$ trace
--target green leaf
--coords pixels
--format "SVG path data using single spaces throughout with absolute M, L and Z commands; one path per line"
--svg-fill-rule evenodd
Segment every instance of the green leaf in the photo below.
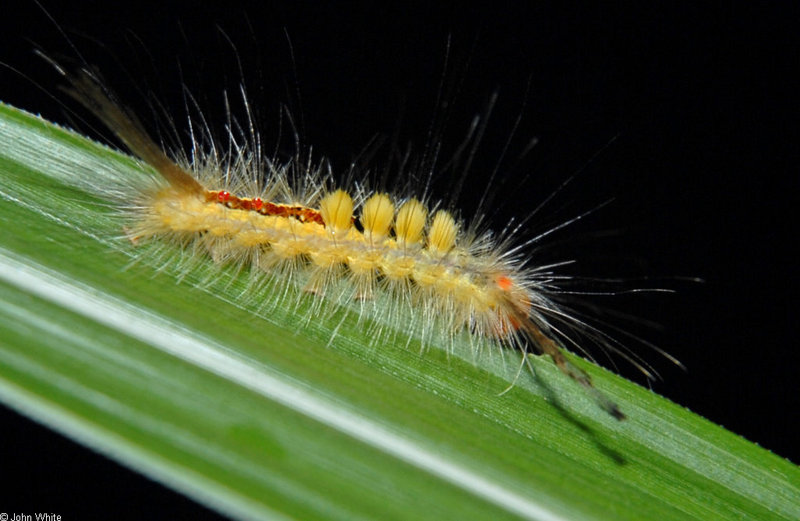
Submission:
M 319 313 L 313 296 L 291 295 L 281 302 L 253 282 L 246 269 L 222 268 L 205 258 L 179 262 L 180 252 L 174 245 L 135 246 L 122 239 L 122 224 L 114 207 L 97 194 L 150 173 L 132 159 L 10 107 L 0 108 L 0 400 L 29 416 L 228 515 L 250 518 L 350 519 L 800 519 L 800 470 L 793 464 L 628 381 L 577 358 L 573 358 L 630 418 L 622 423 L 610 418 L 547 359 L 532 358 L 537 376 L 523 371 L 510 392 L 500 395 L 518 373 L 518 353 L 475 352 L 460 340 L 451 354 L 435 346 L 420 354 L 419 342 L 397 331 L 394 343 L 370 343 L 369 326 L 348 309 Z

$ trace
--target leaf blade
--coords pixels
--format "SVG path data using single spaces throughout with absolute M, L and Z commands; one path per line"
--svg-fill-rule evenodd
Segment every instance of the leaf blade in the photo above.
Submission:
M 243 517 L 271 517 L 278 511 L 290 517 L 332 519 L 363 517 L 587 519 L 722 519 L 740 516 L 790 519 L 798 513 L 797 467 L 631 383 L 576 359 L 632 418 L 621 424 L 608 417 L 545 360 L 533 360 L 538 378 L 522 378 L 507 396 L 497 396 L 517 372 L 513 354 L 476 356 L 466 347 L 450 356 L 435 348 L 421 356 L 399 340 L 398 345 L 374 346 L 353 314 L 341 313 L 315 320 L 298 330 L 297 322 L 313 308 L 276 307 L 266 316 L 244 274 L 200 261 L 186 275 L 167 260 L 160 271 L 144 263 L 130 265 L 131 250 L 108 238 L 120 234 L 113 210 L 91 194 L 87 176 L 145 175 L 132 160 L 4 106 L 0 128 L 0 188 L 5 201 L 0 210 L 4 232 L 0 244 L 7 275 L 4 279 L 2 372 L 4 399 L 30 415 L 68 417 L 83 411 L 78 424 L 97 435 L 86 444 L 103 446 L 97 439 L 120 437 L 132 444 L 104 449 L 116 458 L 220 510 Z M 69 394 L 47 385 L 61 378 L 93 384 Z M 117 393 L 111 412 L 87 406 L 110 391 Z M 48 324 L 63 313 L 61 333 L 44 342 Z M 20 285 L 25 266 L 33 266 L 34 285 Z M 276 445 L 291 463 L 265 455 Z M 68 340 L 80 321 L 88 335 Z M 286 396 L 305 395 L 307 408 Z M 217 399 L 203 399 L 208 389 L 217 389 Z M 80 439 L 79 430 L 54 426 Z M 371 435 L 360 434 L 357 425 L 369 425 Z M 91 418 L 106 418 L 103 426 L 92 426 Z M 26 323 L 20 316 L 40 308 Z M 40 349 L 29 350 L 33 339 L 41 342 Z M 88 310 L 76 305 L 94 300 Z

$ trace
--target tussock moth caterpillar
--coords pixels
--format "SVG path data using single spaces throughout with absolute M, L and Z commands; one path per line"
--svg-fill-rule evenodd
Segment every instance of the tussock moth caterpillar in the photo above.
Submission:
M 624 416 L 617 406 L 595 390 L 586 374 L 568 362 L 561 352 L 570 330 L 581 330 L 605 343 L 605 335 L 560 305 L 558 266 L 528 267 L 524 249 L 514 246 L 514 236 L 495 237 L 464 221 L 417 193 L 391 194 L 357 185 L 337 187 L 325 163 L 298 155 L 284 163 L 263 157 L 258 148 L 258 136 L 251 132 L 232 138 L 233 152 L 203 149 L 213 139 L 201 129 L 193 140 L 193 157 L 172 159 L 149 136 L 140 123 L 116 100 L 92 71 L 86 68 L 74 74 L 63 71 L 70 94 L 95 114 L 137 156 L 162 176 L 120 198 L 133 209 L 127 235 L 132 241 L 172 240 L 223 263 L 234 263 L 277 274 L 277 279 L 299 280 L 306 292 L 318 295 L 313 312 L 355 302 L 360 313 L 368 317 L 379 314 L 391 321 L 399 309 L 411 309 L 417 318 L 408 329 L 425 344 L 437 337 L 447 342 L 457 335 L 470 334 L 478 346 L 501 346 L 548 354 L 568 376 L 576 380 L 616 419 Z M 379 342 L 386 330 L 378 326 L 373 337 Z
M 357 187 L 349 189 L 330 188 L 332 181 L 324 162 L 315 164 L 298 156 L 282 165 L 259 156 L 255 134 L 248 143 L 239 143 L 230 155 L 204 151 L 196 140 L 193 159 L 171 159 L 148 135 L 137 118 L 123 107 L 90 68 L 83 67 L 73 74 L 53 63 L 68 83 L 64 90 L 88 109 L 140 159 L 160 174 L 136 192 L 122 196 L 131 201 L 131 224 L 127 233 L 130 241 L 169 240 L 182 244 L 189 251 L 202 251 L 217 262 L 243 265 L 257 272 L 278 273 L 277 280 L 303 280 L 303 290 L 319 297 L 314 313 L 325 305 L 340 306 L 347 301 L 358 301 L 360 311 L 369 317 L 380 312 L 392 318 L 401 307 L 410 307 L 421 319 L 413 326 L 424 344 L 435 336 L 447 340 L 462 334 L 472 334 L 476 343 L 548 354 L 562 371 L 581 385 L 607 413 L 620 420 L 625 418 L 619 407 L 594 387 L 588 374 L 570 363 L 562 352 L 568 329 L 583 328 L 591 333 L 603 334 L 558 304 L 558 277 L 553 266 L 527 266 L 522 250 L 506 237 L 501 244 L 490 233 L 476 234 L 474 226 L 466 226 L 445 209 L 431 210 L 414 196 L 398 197 Z M 384 329 L 374 330 L 375 342 L 381 342 Z

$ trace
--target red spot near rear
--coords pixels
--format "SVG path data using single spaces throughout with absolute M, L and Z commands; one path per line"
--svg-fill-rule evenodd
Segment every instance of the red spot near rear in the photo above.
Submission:
M 505 276 L 499 276 L 496 281 L 499 288 L 505 291 L 510 291 L 513 286 L 514 286 L 513 282 L 509 277 Z
M 504 303 L 496 310 L 497 314 L 497 322 L 494 327 L 494 334 L 498 337 L 504 338 L 510 336 L 523 327 L 523 321 L 527 320 L 530 311 L 531 305 L 526 291 L 515 284 L 511 278 L 505 275 L 499 275 L 494 279 L 497 286 L 504 294 L 502 299 Z
M 256 210 L 260 210 L 263 206 L 263 202 L 260 198 L 256 198 L 252 200 L 253 206 Z
M 221 202 L 227 202 L 230 198 L 230 193 L 226 191 L 220 191 L 218 194 L 218 200 Z

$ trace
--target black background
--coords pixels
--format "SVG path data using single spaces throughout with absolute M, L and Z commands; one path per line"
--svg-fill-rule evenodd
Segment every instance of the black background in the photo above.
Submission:
M 491 93 L 500 96 L 458 206 L 469 217 L 486 185 L 486 172 L 500 165 L 490 212 L 494 228 L 501 228 L 511 216 L 531 210 L 571 174 L 578 175 L 542 212 L 544 222 L 531 224 L 533 232 L 614 198 L 613 202 L 556 238 L 564 240 L 562 256 L 582 259 L 576 270 L 586 274 L 663 277 L 647 284 L 679 289 L 676 295 L 617 300 L 611 304 L 662 324 L 662 330 L 629 327 L 680 359 L 688 369 L 685 373 L 652 353 L 644 353 L 663 376 L 653 390 L 795 462 L 799 461 L 797 420 L 800 397 L 797 380 L 796 260 L 797 219 L 793 203 L 798 191 L 797 121 L 798 13 L 747 5 L 717 8 L 636 2 L 590 7 L 561 3 L 506 7 L 469 7 L 440 3 L 435 7 L 409 4 L 319 6 L 315 3 L 161 2 L 112 7 L 105 2 L 71 2 L 68 8 L 47 4 L 50 14 L 70 36 L 88 62 L 98 65 L 121 98 L 148 117 L 143 89 L 170 107 L 182 107 L 181 81 L 200 96 L 203 110 L 223 128 L 222 90 L 235 88 L 241 78 L 236 55 L 267 135 L 274 130 L 278 104 L 287 102 L 307 142 L 342 170 L 373 136 L 397 133 L 397 143 L 413 141 L 420 154 L 425 150 L 427 129 L 434 113 L 450 117 L 441 138 L 450 152 L 464 136 L 470 118 L 482 112 Z M 67 513 L 98 507 L 82 503 L 101 488 L 110 504 L 123 505 L 130 516 L 213 515 L 185 499 L 4 409 L 2 415 L 4 472 L 15 477 L 18 503 L 1 507 L 22 512 L 26 506 Z M 1 22 L 0 59 L 44 87 L 43 91 L 7 68 L 1 71 L 0 99 L 57 121 L 65 121 L 64 108 L 50 98 L 56 76 L 30 52 L 37 45 L 52 54 L 75 56 L 56 27 L 34 3 L 19 2 Z M 436 109 L 434 100 L 443 77 L 447 90 L 450 109 Z M 524 114 L 505 160 L 498 159 L 519 114 Z M 443 175 L 433 189 L 444 198 L 455 175 Z M 534 136 L 540 143 L 519 162 L 519 149 Z M 621 373 L 643 382 L 634 371 L 620 363 Z M 705 283 L 684 283 L 679 276 L 702 277 Z

